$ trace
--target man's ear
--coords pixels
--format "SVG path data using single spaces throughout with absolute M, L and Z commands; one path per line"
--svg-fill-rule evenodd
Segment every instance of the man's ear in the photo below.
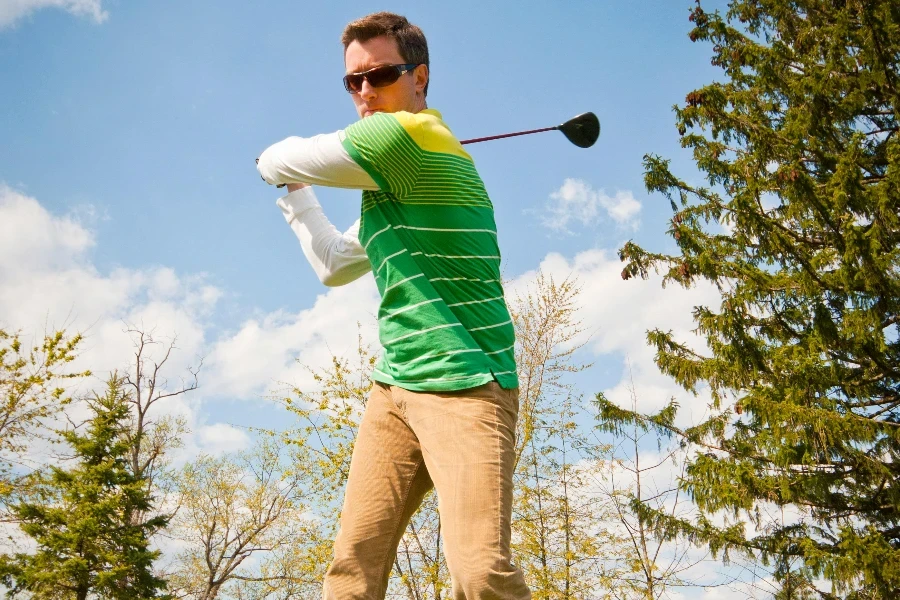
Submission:
M 427 85 L 429 76 L 429 66 L 421 64 L 414 69 L 415 85 L 416 92 L 423 92 L 426 85 Z

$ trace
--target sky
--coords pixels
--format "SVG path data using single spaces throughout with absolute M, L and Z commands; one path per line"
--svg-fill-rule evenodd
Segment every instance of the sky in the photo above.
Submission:
M 659 277 L 623 282 L 617 251 L 629 238 L 654 251 L 673 251 L 674 243 L 665 233 L 671 213 L 667 199 L 644 190 L 642 157 L 648 153 L 667 157 L 682 179 L 700 181 L 689 152 L 680 147 L 672 110 L 688 92 L 721 76 L 710 64 L 710 47 L 688 41 L 690 0 L 523 2 L 299 2 L 44 0 L 0 0 L 0 326 L 30 335 L 61 327 L 86 333 L 81 362 L 99 374 L 127 366 L 132 351 L 129 324 L 151 329 L 159 340 L 177 338 L 178 350 L 169 364 L 172 382 L 202 358 L 199 390 L 160 408 L 186 417 L 192 430 L 185 452 L 220 452 L 244 448 L 251 442 L 245 426 L 284 427 L 286 414 L 271 398 L 288 384 L 312 385 L 302 365 L 325 365 L 331 353 L 351 355 L 359 332 L 374 343 L 377 292 L 370 276 L 338 289 L 321 286 L 275 203 L 281 192 L 261 181 L 253 161 L 265 147 L 290 135 L 307 136 L 341 129 L 357 118 L 343 85 L 341 29 L 350 20 L 380 9 L 403 13 L 426 32 L 432 59 L 428 106 L 438 109 L 459 139 L 555 125 L 588 110 L 599 115 L 600 140 L 590 149 L 576 148 L 555 132 L 469 146 L 495 208 L 508 295 L 525 292 L 540 270 L 557 278 L 576 276 L 582 285 L 580 316 L 588 334 L 579 358 L 594 364 L 575 381 L 587 396 L 600 392 L 627 404 L 632 380 L 642 409 L 653 410 L 678 397 L 687 423 L 704 413 L 706 399 L 688 396 L 657 370 L 644 333 L 651 328 L 670 330 L 689 341 L 692 306 L 717 303 L 710 287 L 662 288 Z M 360 214 L 358 191 L 318 189 L 325 212 L 339 228 L 347 228 Z

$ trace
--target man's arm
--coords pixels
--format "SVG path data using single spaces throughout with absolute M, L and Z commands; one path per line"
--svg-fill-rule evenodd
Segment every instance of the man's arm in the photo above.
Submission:
M 379 187 L 368 173 L 351 158 L 343 144 L 343 132 L 339 131 L 329 134 L 322 134 L 310 138 L 290 137 L 267 148 L 259 157 L 257 167 L 260 174 L 266 182 L 274 185 L 298 183 L 321 185 L 333 187 L 369 190 L 378 190 Z
M 338 286 L 351 282 L 371 270 L 368 258 L 358 239 L 359 222 L 342 234 L 333 226 L 324 214 L 309 183 L 333 187 L 378 190 L 377 184 L 348 154 L 342 143 L 343 131 L 308 138 L 290 137 L 269 147 L 260 156 L 257 162 L 258 173 L 270 184 L 287 184 L 289 194 L 279 199 L 277 204 L 300 242 L 304 253 L 322 283 L 328 286 Z
M 370 262 L 358 238 L 359 220 L 342 235 L 325 216 L 311 187 L 304 186 L 277 200 L 277 204 L 300 242 L 303 252 L 322 283 L 328 286 L 340 286 L 355 280 L 371 270 Z

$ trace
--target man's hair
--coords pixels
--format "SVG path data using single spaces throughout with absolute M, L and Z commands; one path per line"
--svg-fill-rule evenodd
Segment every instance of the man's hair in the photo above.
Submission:
M 427 42 L 423 32 L 419 27 L 410 23 L 404 16 L 382 11 L 365 16 L 350 23 L 345 27 L 341 39 L 345 53 L 348 46 L 354 41 L 362 43 L 380 36 L 386 36 L 395 40 L 402 58 L 406 63 L 424 64 L 430 68 Z M 426 97 L 430 80 L 430 69 L 429 80 L 426 84 L 424 91 Z

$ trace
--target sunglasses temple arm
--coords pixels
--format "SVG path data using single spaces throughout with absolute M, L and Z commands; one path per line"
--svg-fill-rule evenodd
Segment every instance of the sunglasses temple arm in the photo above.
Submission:
M 511 133 L 465 140 L 460 141 L 460 144 L 469 144 L 492 140 L 512 137 L 536 133 L 555 130 L 559 130 L 559 126 L 551 127 Z

